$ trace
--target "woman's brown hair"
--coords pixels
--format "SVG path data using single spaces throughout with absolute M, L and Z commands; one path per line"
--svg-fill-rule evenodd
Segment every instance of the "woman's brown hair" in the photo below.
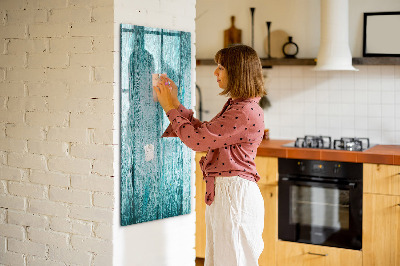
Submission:
M 244 45 L 234 45 L 227 48 L 223 48 L 217 52 L 214 59 L 216 63 L 222 65 L 227 70 L 228 76 L 228 83 L 227 88 L 222 91 L 219 95 L 227 95 L 233 98 L 244 98 L 261 97 L 267 94 L 264 85 L 261 62 L 255 50 L 248 46 Z

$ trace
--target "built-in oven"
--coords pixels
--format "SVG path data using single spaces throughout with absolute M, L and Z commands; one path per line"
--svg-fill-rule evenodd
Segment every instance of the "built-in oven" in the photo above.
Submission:
M 310 160 L 287 159 L 281 158 L 278 161 L 279 180 L 278 207 L 278 238 L 282 240 L 328 246 L 360 250 L 362 246 L 362 177 L 363 171 L 362 164 L 356 163 Z

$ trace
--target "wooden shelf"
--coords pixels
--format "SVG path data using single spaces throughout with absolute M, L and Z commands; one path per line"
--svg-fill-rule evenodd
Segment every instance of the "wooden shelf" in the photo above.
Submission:
M 265 58 L 261 58 L 261 62 L 263 67 L 270 67 L 278 65 L 316 65 L 316 59 L 312 58 L 275 58 L 269 59 Z M 363 57 L 359 58 L 353 58 L 352 62 L 354 66 L 355 65 L 400 65 L 400 57 Z M 214 59 L 196 59 L 196 66 L 203 65 L 215 65 Z
M 400 57 L 362 57 L 360 58 L 353 58 L 352 63 L 353 61 L 353 65 L 400 65 Z
M 261 62 L 262 66 L 266 66 L 283 65 L 316 65 L 316 62 L 314 58 L 270 58 L 272 59 L 265 58 L 261 58 Z
M 311 58 L 282 58 L 273 58 L 271 59 L 261 58 L 261 63 L 264 69 L 265 68 L 269 68 L 273 66 L 280 65 L 316 65 L 315 59 Z M 216 65 L 216 64 L 213 59 L 198 59 L 197 58 L 196 63 L 197 66 L 202 65 L 202 66 L 207 65 Z

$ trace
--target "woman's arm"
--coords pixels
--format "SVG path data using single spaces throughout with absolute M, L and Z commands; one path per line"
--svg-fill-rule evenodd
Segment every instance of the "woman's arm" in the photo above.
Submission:
M 226 110 L 223 115 L 210 122 L 201 123 L 196 129 L 194 126 L 187 118 L 183 117 L 177 109 L 172 109 L 167 112 L 167 116 L 170 120 L 173 132 L 180 138 L 185 145 L 195 151 L 205 151 L 209 149 L 214 149 L 242 142 L 248 141 L 243 137 L 248 129 L 247 126 L 248 117 L 244 112 L 234 109 Z
M 203 122 L 193 116 L 194 112 L 190 109 L 186 109 L 183 105 L 179 103 L 178 108 L 176 108 L 181 116 L 182 116 L 189 120 L 195 128 L 198 128 Z M 170 123 L 161 137 L 161 138 L 166 137 L 178 137 L 172 129 L 172 125 Z

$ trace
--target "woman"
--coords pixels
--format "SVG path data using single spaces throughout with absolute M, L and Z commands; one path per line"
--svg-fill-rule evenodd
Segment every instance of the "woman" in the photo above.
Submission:
M 250 47 L 243 45 L 237 45 L 219 50 L 215 56 L 215 61 L 218 65 L 214 73 L 220 88 L 224 90 L 219 95 L 226 95 L 230 97 L 221 111 L 209 122 L 202 122 L 193 117 L 193 111 L 187 109 L 177 100 L 177 89 L 173 81 L 165 77 L 161 77 L 157 87 L 153 88 L 156 93 L 160 103 L 171 123 L 161 137 L 179 137 L 184 144 L 195 151 L 208 151 L 206 156 L 201 158 L 200 165 L 206 185 L 206 252 L 205 265 L 230 266 L 258 265 L 258 259 L 263 249 L 262 233 L 264 225 L 264 203 L 259 189 L 256 183 L 260 178 L 254 162 L 257 150 L 263 138 L 264 128 L 264 118 L 263 111 L 258 104 L 260 98 L 266 94 L 263 83 L 261 63 L 255 51 Z

